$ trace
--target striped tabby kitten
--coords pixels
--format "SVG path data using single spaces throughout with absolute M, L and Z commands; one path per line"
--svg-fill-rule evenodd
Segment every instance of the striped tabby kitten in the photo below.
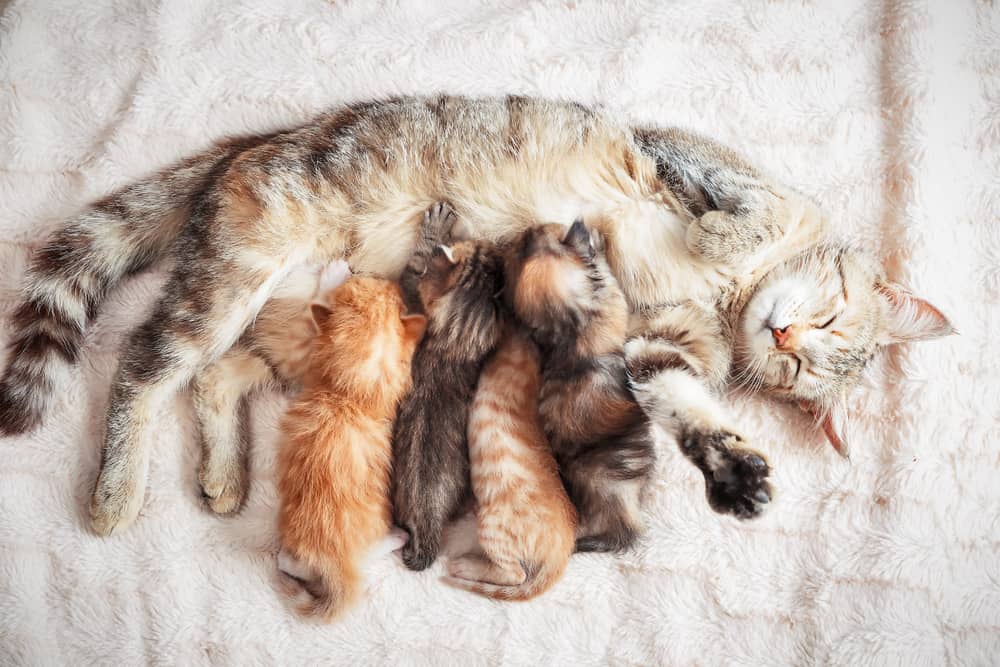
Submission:
M 395 524 L 408 531 L 410 539 L 401 552 L 404 563 L 412 570 L 423 570 L 433 563 L 438 553 L 445 524 L 455 514 L 470 492 L 467 438 L 467 419 L 481 369 L 499 341 L 503 325 L 502 309 L 496 298 L 502 289 L 503 267 L 499 253 L 488 243 L 467 241 L 451 246 L 436 246 L 429 260 L 416 253 L 407 271 L 423 274 L 414 282 L 404 275 L 403 284 L 415 284 L 417 295 L 428 318 L 427 330 L 412 362 L 413 389 L 401 403 L 393 434 L 394 469 L 392 495 Z M 428 226 L 444 236 L 455 218 L 448 207 L 440 205 L 433 207 Z
M 313 597 L 299 608 L 302 613 L 319 615 L 328 620 L 345 611 L 362 593 L 361 563 L 370 550 L 390 533 L 391 523 L 389 494 L 392 457 L 390 435 L 399 399 L 409 390 L 411 357 L 427 322 L 422 315 L 406 315 L 400 290 L 393 282 L 361 276 L 348 281 L 332 293 L 331 310 L 319 304 L 312 307 L 319 330 L 301 393 L 283 419 L 284 442 L 278 456 L 278 487 L 281 504 L 279 526 L 282 548 L 278 566 Z M 297 586 L 288 586 L 290 593 L 299 592 Z
M 526 600 L 545 592 L 561 578 L 574 547 L 576 512 L 563 487 L 551 449 L 542 429 L 538 412 L 538 398 L 541 381 L 539 351 L 525 333 L 511 326 L 481 375 L 470 411 L 468 438 L 472 487 L 475 496 L 479 543 L 485 554 L 470 553 L 449 561 L 447 581 L 455 586 L 497 599 Z
M 634 316 L 629 356 L 646 409 L 716 476 L 747 475 L 745 495 L 717 498 L 716 509 L 742 516 L 757 514 L 761 475 L 732 463 L 746 458 L 743 435 L 716 396 L 731 369 L 735 378 L 821 414 L 840 402 L 878 346 L 948 334 L 952 328 L 938 310 L 888 283 L 872 260 L 831 240 L 824 215 L 799 193 L 771 179 L 731 151 L 707 139 L 673 129 L 632 126 L 580 104 L 516 97 L 474 99 L 441 95 L 369 102 L 335 109 L 293 130 L 227 142 L 104 198 L 66 223 L 35 255 L 9 331 L 9 357 L 0 385 L 0 432 L 15 435 L 36 426 L 48 409 L 54 389 L 79 357 L 84 334 L 111 288 L 162 257 L 174 256 L 176 267 L 159 303 L 126 345 L 110 397 L 101 466 L 90 506 L 92 529 L 105 535 L 130 525 L 142 506 L 149 455 L 145 426 L 159 405 L 233 345 L 287 273 L 301 262 L 345 258 L 356 272 L 396 278 L 412 254 L 424 208 L 445 199 L 467 220 L 470 239 L 508 243 L 533 223 L 583 219 L 607 239 L 607 259 Z
M 626 339 L 628 312 L 625 298 L 582 221 L 577 221 L 566 231 L 561 225 L 546 225 L 529 230 L 516 242 L 507 257 L 507 299 L 519 321 L 529 328 L 542 353 L 542 380 L 539 409 L 543 424 L 571 498 L 579 513 L 576 547 L 580 551 L 621 551 L 631 546 L 641 531 L 640 501 L 654 471 L 656 458 L 651 424 L 629 391 L 622 348 Z

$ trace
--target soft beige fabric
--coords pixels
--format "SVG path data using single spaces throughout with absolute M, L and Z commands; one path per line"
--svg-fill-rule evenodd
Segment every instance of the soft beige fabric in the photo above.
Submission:
M 627 557 L 574 556 L 564 581 L 535 603 L 502 605 L 452 590 L 439 583 L 440 567 L 415 575 L 393 558 L 377 563 L 370 599 L 333 627 L 305 624 L 287 609 L 273 586 L 276 500 L 273 479 L 279 398 L 256 402 L 251 497 L 241 516 L 220 520 L 200 507 L 195 474 L 199 455 L 188 400 L 180 397 L 154 424 L 155 451 L 145 506 L 137 523 L 123 535 L 100 539 L 85 530 L 85 506 L 97 467 L 103 413 L 122 335 L 151 307 L 164 271 L 140 277 L 116 292 L 88 336 L 85 355 L 42 430 L 0 442 L 0 664 L 652 664 L 988 664 L 1000 656 L 1000 355 L 996 352 L 1000 306 L 1000 7 L 963 0 L 778 2 L 465 2 L 141 2 L 12 0 L 2 15 L 0 38 L 0 323 L 11 313 L 30 248 L 83 205 L 227 134 L 257 132 L 296 124 L 332 104 L 401 93 L 523 93 L 600 103 L 638 120 L 690 126 L 730 143 L 821 202 L 845 232 L 884 258 L 890 276 L 911 285 L 950 315 L 962 336 L 891 351 L 853 399 L 852 462 L 841 461 L 801 415 L 760 402 L 736 399 L 746 429 L 772 459 L 777 497 L 765 519 L 742 524 L 709 511 L 697 471 L 668 446 L 649 510 L 650 535 Z

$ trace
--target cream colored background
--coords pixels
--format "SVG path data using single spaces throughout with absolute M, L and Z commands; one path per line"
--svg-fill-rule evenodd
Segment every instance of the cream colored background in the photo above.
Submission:
M 401 93 L 523 93 L 598 103 L 638 120 L 690 126 L 737 146 L 783 179 L 818 199 L 845 230 L 884 258 L 890 277 L 908 283 L 950 315 L 963 335 L 886 354 L 854 400 L 853 461 L 842 462 L 803 418 L 784 408 L 738 400 L 747 429 L 772 459 L 778 496 L 766 518 L 742 525 L 708 510 L 700 475 L 669 446 L 649 510 L 650 536 L 627 557 L 575 556 L 563 582 L 536 603 L 503 606 L 448 589 L 437 581 L 441 568 L 410 574 L 395 559 L 379 563 L 370 600 L 337 626 L 313 627 L 290 614 L 273 588 L 275 423 L 282 403 L 273 396 L 257 402 L 252 495 L 242 515 L 224 521 L 201 510 L 195 485 L 197 451 L 188 401 L 182 398 L 159 418 L 147 502 L 136 526 L 120 536 L 101 540 L 84 530 L 83 512 L 97 464 L 103 410 L 122 335 L 151 307 L 163 272 L 142 276 L 115 293 L 87 340 L 85 358 L 41 431 L 0 442 L 0 663 L 6 664 L 657 664 L 989 664 L 1000 655 L 1000 361 L 996 344 L 1000 306 L 1000 8 L 957 0 L 898 2 L 522 2 L 67 2 L 12 0 L 0 20 L 0 323 L 12 309 L 30 248 L 86 203 L 225 136 L 295 125 L 332 104 Z

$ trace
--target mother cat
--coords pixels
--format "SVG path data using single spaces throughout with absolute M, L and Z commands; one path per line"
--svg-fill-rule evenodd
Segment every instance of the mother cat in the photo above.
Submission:
M 144 431 L 156 406 L 232 345 L 292 266 L 344 256 L 355 271 L 395 278 L 407 263 L 425 208 L 437 199 L 450 201 L 474 237 L 503 242 L 539 221 L 567 223 L 580 216 L 606 240 L 608 264 L 620 282 L 634 318 L 627 359 L 641 402 L 653 418 L 677 436 L 685 454 L 704 471 L 713 507 L 745 517 L 756 515 L 769 496 L 765 461 L 744 447 L 741 435 L 713 394 L 732 367 L 744 380 L 821 412 L 849 388 L 879 344 L 946 334 L 951 328 L 938 310 L 884 283 L 868 260 L 826 241 L 823 216 L 808 200 L 765 177 L 726 148 L 678 130 L 631 128 L 582 105 L 515 97 L 480 99 L 443 96 L 387 100 L 350 106 L 325 114 L 300 129 L 228 142 L 103 199 L 67 223 L 33 258 L 23 297 L 10 325 L 10 357 L 0 384 L 0 432 L 21 433 L 40 423 L 62 369 L 77 361 L 84 333 L 111 287 L 160 258 L 173 254 L 177 265 L 152 315 L 132 336 L 121 359 L 110 400 L 101 469 L 90 507 L 93 529 L 105 535 L 130 525 L 141 508 L 150 454 Z

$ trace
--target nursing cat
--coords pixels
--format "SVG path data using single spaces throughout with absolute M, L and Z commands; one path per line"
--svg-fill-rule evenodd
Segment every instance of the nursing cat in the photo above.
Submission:
M 477 99 L 443 96 L 374 101 L 333 110 L 297 129 L 227 142 L 104 198 L 68 222 L 34 255 L 20 306 L 14 312 L 9 331 L 9 357 L 0 385 L 0 433 L 19 434 L 39 424 L 66 369 L 78 361 L 84 334 L 111 288 L 164 256 L 174 255 L 176 267 L 159 303 L 126 344 L 110 396 L 101 466 L 90 507 L 92 529 L 106 535 L 130 525 L 142 506 L 150 451 L 145 429 L 156 407 L 232 346 L 286 274 L 298 263 L 345 258 L 356 272 L 396 278 L 411 255 L 424 209 L 434 201 L 448 200 L 467 222 L 470 239 L 507 242 L 536 222 L 567 222 L 580 216 L 607 239 L 607 259 L 635 316 L 628 356 L 645 409 L 681 436 L 692 457 L 719 476 L 745 476 L 746 493 L 735 499 L 717 496 L 715 509 L 750 517 L 760 510 L 753 502 L 766 471 L 747 471 L 735 462 L 746 459 L 743 436 L 715 394 L 731 369 L 758 387 L 821 414 L 853 386 L 866 362 L 880 345 L 946 335 L 952 328 L 937 309 L 886 282 L 873 262 L 828 240 L 827 222 L 816 206 L 714 142 L 679 130 L 631 126 L 579 104 L 513 96 Z M 729 326 L 739 331 L 735 348 L 725 345 Z M 825 311 L 837 315 L 828 329 L 818 317 Z

